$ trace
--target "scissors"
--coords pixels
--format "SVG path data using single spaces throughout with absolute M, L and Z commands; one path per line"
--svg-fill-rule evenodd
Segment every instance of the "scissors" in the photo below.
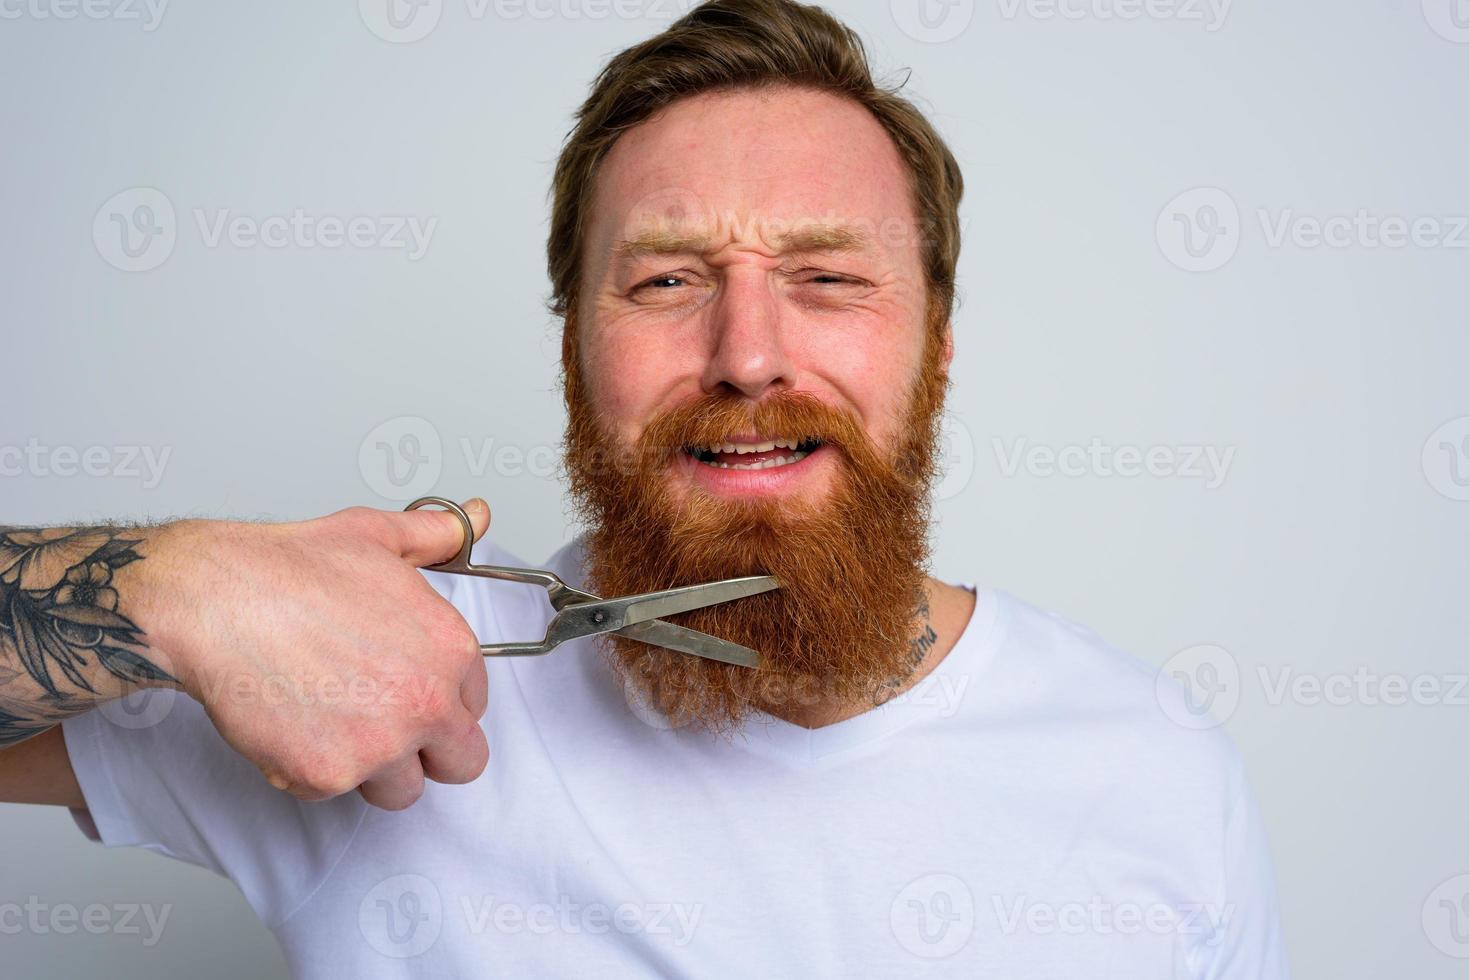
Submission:
M 470 556 L 474 538 L 471 519 L 458 504 L 445 498 L 428 495 L 407 505 L 405 512 L 433 504 L 455 513 L 464 531 L 462 546 L 455 558 L 425 567 L 429 570 L 543 586 L 555 613 L 541 642 L 480 644 L 483 656 L 529 656 L 546 654 L 565 641 L 612 632 L 656 646 L 735 665 L 754 668 L 759 666 L 759 652 L 726 640 L 656 618 L 675 614 L 773 590 L 780 584 L 771 576 L 751 576 L 657 591 L 608 600 L 571 587 L 550 570 L 472 564 Z

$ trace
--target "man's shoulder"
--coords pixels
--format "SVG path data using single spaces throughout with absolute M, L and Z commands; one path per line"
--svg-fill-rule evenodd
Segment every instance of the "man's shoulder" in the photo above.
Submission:
M 554 551 L 546 561 L 543 567 L 555 573 L 571 586 L 580 587 L 585 579 L 585 564 L 586 554 L 583 536 L 576 536 Z
M 995 592 L 1005 625 L 995 664 L 1019 710 L 1051 719 L 1056 725 L 1082 732 L 1099 748 L 1133 753 L 1220 776 L 1232 783 L 1240 771 L 1239 753 L 1205 693 L 1194 689 L 1194 678 L 1186 674 L 1181 678 L 1116 646 L 1095 631 L 1064 616 L 1004 592 Z
M 1000 590 L 992 590 L 1004 618 L 1004 638 L 1012 656 L 1018 655 L 1024 660 L 1015 666 L 1034 672 L 1037 679 L 1054 683 L 1053 696 L 1074 697 L 1089 703 L 1118 699 L 1131 702 L 1144 702 L 1151 698 L 1156 670 L 1141 659 L 1113 645 L 1096 631 L 1061 614 Z

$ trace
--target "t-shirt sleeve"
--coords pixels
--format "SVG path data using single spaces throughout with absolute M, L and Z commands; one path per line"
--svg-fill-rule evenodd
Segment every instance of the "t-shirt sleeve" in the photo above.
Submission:
M 153 689 L 64 721 L 63 732 L 68 754 L 88 808 L 77 817 L 84 831 L 91 829 L 104 845 L 141 847 L 211 869 L 234 880 L 260 919 L 271 926 L 287 917 L 329 873 L 349 845 L 367 806 L 356 793 L 317 803 L 304 803 L 269 785 L 260 771 L 221 738 L 200 704 L 182 693 Z
M 224 742 L 200 704 L 181 692 L 154 688 L 63 722 L 65 746 L 88 807 L 73 812 L 82 831 L 107 846 L 141 847 L 211 869 L 233 880 L 268 927 L 284 920 L 316 890 L 346 852 L 369 806 L 354 792 L 323 802 L 305 803 L 269 785 L 258 769 Z M 503 621 L 529 636 L 538 626 L 530 609 L 546 602 L 542 589 L 508 584 L 492 600 L 483 582 L 425 571 L 429 584 L 462 612 L 483 643 L 504 641 Z M 475 546 L 476 562 L 516 565 L 524 564 L 485 540 Z
M 1289 980 L 1290 971 L 1280 923 L 1273 868 L 1264 822 L 1248 784 L 1240 773 L 1226 822 L 1222 851 L 1222 893 L 1216 916 L 1220 925 L 1203 947 L 1202 968 L 1197 975 L 1204 980 Z

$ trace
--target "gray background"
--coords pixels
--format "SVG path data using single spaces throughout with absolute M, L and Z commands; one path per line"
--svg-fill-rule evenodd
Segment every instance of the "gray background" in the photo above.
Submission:
M 1239 0 L 1221 12 L 1189 3 L 1076 0 L 1052 17 L 1042 0 L 933 0 L 926 27 L 913 2 L 840 4 L 885 72 L 904 70 L 963 164 L 968 184 L 947 476 L 937 508 L 937 574 L 996 585 L 1091 626 L 1120 647 L 1196 681 L 1224 678 L 1215 706 L 1243 751 L 1270 830 L 1288 939 L 1299 977 L 1461 976 L 1469 950 L 1440 902 L 1469 894 L 1464 763 L 1469 560 L 1469 312 L 1469 187 L 1469 1 Z M 544 311 L 545 187 L 568 117 L 606 55 L 668 23 L 683 2 L 429 3 L 411 29 L 438 22 L 414 44 L 385 25 L 383 1 L 169 5 L 152 27 L 145 7 L 30 0 L 0 7 L 0 279 L 6 411 L 0 414 L 0 503 L 11 524 L 190 515 L 298 519 L 360 502 L 395 508 L 420 489 L 491 500 L 501 541 L 531 561 L 548 555 L 568 534 L 559 485 L 543 464 L 560 433 L 554 326 Z M 150 854 L 106 851 L 82 839 L 63 811 L 0 808 L 0 902 L 173 904 L 161 942 L 146 949 L 135 935 L 0 934 L 0 961 L 9 975 L 281 975 L 284 960 L 228 882 Z M 288 216 L 297 208 L 314 217 L 437 220 L 427 249 L 211 243 L 198 218 Z M 129 272 L 113 216 L 134 218 L 142 187 L 159 190 L 175 210 Z M 1391 248 L 1357 227 L 1336 245 L 1312 244 L 1309 222 L 1356 215 L 1420 223 L 1419 240 Z M 1154 472 L 1125 476 L 1095 462 L 1052 472 L 1043 453 L 1094 443 L 1105 453 L 1156 450 Z M 1221 479 L 1198 475 L 1187 446 L 1230 455 Z M 1392 676 L 1427 686 L 1403 705 L 1371 679 Z M 169 455 L 157 481 L 126 463 L 142 448 Z M 1296 678 L 1333 685 L 1335 703 L 1278 685 Z M 68 453 L 94 448 L 92 472 L 66 476 Z

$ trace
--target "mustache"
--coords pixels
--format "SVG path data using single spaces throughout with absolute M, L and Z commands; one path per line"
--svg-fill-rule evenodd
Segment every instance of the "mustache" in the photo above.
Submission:
M 871 453 L 870 441 L 853 413 L 829 404 L 809 392 L 782 391 L 764 397 L 755 403 L 742 396 L 712 394 L 665 410 L 648 425 L 638 440 L 640 453 L 654 463 L 695 447 L 717 445 L 758 434 L 762 439 L 783 438 L 832 445 L 850 454 L 854 452 Z

